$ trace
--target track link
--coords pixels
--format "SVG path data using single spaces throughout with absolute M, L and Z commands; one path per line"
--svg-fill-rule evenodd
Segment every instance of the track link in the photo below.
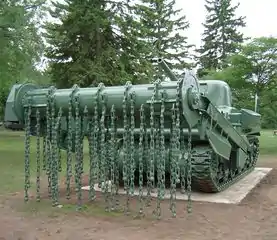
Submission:
M 213 165 L 217 161 L 213 157 L 213 151 L 210 146 L 195 148 L 192 157 L 192 188 L 198 191 L 209 193 L 219 192 L 226 189 L 250 173 L 255 168 L 258 157 L 259 152 L 258 151 L 259 147 L 259 143 L 257 138 L 253 138 L 250 142 L 252 146 L 252 152 L 249 156 L 243 168 L 239 171 L 235 171 L 235 175 L 231 175 L 229 174 L 227 178 L 223 182 L 219 183 L 216 179 L 217 175 L 213 170 Z

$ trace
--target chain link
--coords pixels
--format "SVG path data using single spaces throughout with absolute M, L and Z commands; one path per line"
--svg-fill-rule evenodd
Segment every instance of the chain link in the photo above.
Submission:
M 81 119 L 81 128 L 80 145 L 80 159 L 81 161 L 80 165 L 81 169 L 80 170 L 82 175 L 84 172 L 84 147 L 85 131 L 86 129 L 84 128 L 88 125 L 86 125 L 88 121 L 88 109 L 86 105 L 84 108 L 84 109 Z
M 51 129 L 52 125 L 51 106 L 51 100 L 50 89 L 47 98 L 46 114 L 47 126 L 47 134 L 46 139 L 47 147 L 46 145 L 47 150 L 46 167 L 46 172 L 48 180 L 48 194 L 49 198 L 52 197 L 51 191 L 52 187 L 51 176 L 51 171 L 52 159 L 51 161 L 52 155 L 52 150 L 51 146 L 52 136 Z
M 82 162 L 81 157 L 82 157 L 80 152 L 81 150 L 81 142 L 80 144 L 81 136 L 81 121 L 80 117 L 79 100 L 79 95 L 75 96 L 75 142 L 75 160 L 76 158 L 75 167 L 75 182 L 77 193 L 77 210 L 79 210 L 81 209 L 82 199 L 82 188 L 81 190 L 82 184 L 81 186 L 82 178 Z
M 61 173 L 62 171 L 62 163 L 61 159 L 62 160 L 61 149 L 58 144 L 57 155 L 58 172 Z M 58 138 L 60 142 L 61 133 L 61 130 L 60 123 L 59 121 L 57 124 L 57 140 Z M 60 116 L 59 120 L 60 122 L 61 121 L 61 117 Z
M 115 109 L 115 105 L 112 105 L 111 110 L 111 150 L 110 148 L 111 154 L 111 210 L 113 211 L 115 208 L 116 204 L 115 197 L 118 180 L 117 171 L 117 165 L 116 146 L 117 146 L 116 141 L 116 118 L 115 113 L 116 113 Z
M 161 99 L 161 108 L 160 121 L 161 135 L 160 133 L 161 155 L 161 197 L 163 198 L 165 194 L 165 173 L 166 169 L 165 168 L 166 154 L 165 139 L 164 135 L 165 133 L 164 126 L 165 118 L 164 120 L 165 109 L 165 105 L 166 91 L 163 91 Z
M 150 161 L 148 165 L 147 163 L 147 203 L 148 207 L 150 205 L 151 197 L 151 192 L 154 187 L 155 181 L 155 170 L 154 166 L 155 162 L 155 116 L 154 103 L 158 93 L 158 86 L 159 82 L 157 80 L 154 84 L 154 88 L 151 100 L 150 107 Z
M 58 129 L 61 116 L 61 109 L 59 110 L 58 117 L 55 124 L 54 120 L 56 119 L 55 116 L 55 106 L 54 95 L 52 95 L 51 98 L 51 115 L 54 125 L 53 123 L 52 130 L 52 139 L 51 144 L 52 152 L 51 163 L 52 161 L 51 170 L 51 180 L 52 184 L 51 188 L 52 204 L 53 206 L 57 206 L 58 204 L 58 140 L 57 142 L 58 136 Z
M 95 160 L 93 155 L 94 141 L 94 129 L 92 120 L 89 121 L 88 130 L 88 134 L 89 152 L 89 201 L 91 201 L 95 200 L 96 196 L 95 189 L 94 184 L 95 186 L 95 176 L 94 172 L 95 164 Z
M 161 110 L 160 115 L 159 132 L 157 135 L 157 162 L 156 160 L 157 166 L 158 187 L 157 203 L 156 212 L 156 214 L 157 218 L 160 219 L 161 217 L 161 202 L 164 196 L 165 192 L 165 149 L 164 128 L 164 121 L 165 101 L 165 91 L 163 91 L 161 95 Z
M 177 83 L 176 94 L 176 143 L 175 141 L 176 147 L 176 151 L 178 162 L 176 166 L 176 182 L 177 184 L 180 183 L 180 162 L 182 159 L 182 155 L 180 149 L 180 140 L 181 134 L 180 127 L 181 129 L 180 117 L 181 107 L 180 109 L 181 97 L 181 91 L 180 83 L 181 85 L 181 81 L 180 79 Z
M 135 112 L 134 108 L 135 106 L 135 93 L 133 92 L 134 93 L 130 94 L 130 115 L 131 119 L 130 128 L 130 153 L 131 151 L 130 158 L 130 194 L 133 195 L 134 195 L 134 191 L 135 185 L 134 187 L 135 171 L 135 161 L 134 157 L 135 151 L 135 141 L 134 137 L 135 123 L 135 116 L 134 118 Z
M 45 171 L 46 171 L 46 167 L 47 155 L 47 135 L 45 136 L 43 136 L 43 153 L 42 166 L 42 170 Z
M 143 177 L 144 169 L 143 164 L 144 150 L 143 141 L 145 137 L 145 118 L 144 109 L 144 105 L 142 104 L 140 108 L 140 131 L 139 144 L 139 148 L 138 152 L 139 156 L 138 155 L 139 161 L 139 215 L 140 217 L 144 215 L 143 202 Z
M 55 206 L 56 206 L 57 202 L 56 201 L 56 197 L 57 197 L 55 193 L 56 188 L 55 184 L 56 184 L 55 180 L 56 168 L 56 163 L 55 165 L 56 157 L 55 145 L 56 143 L 56 130 L 54 122 L 55 118 L 55 114 L 54 101 L 52 94 L 50 97 L 50 111 L 52 123 L 51 136 L 51 161 L 51 166 L 50 170 L 51 180 L 51 189 L 52 205 Z
M 36 199 L 39 203 L 40 199 L 40 173 L 41 169 L 40 160 L 40 112 L 38 108 L 36 111 L 36 160 L 37 168 L 36 185 Z
M 105 95 L 101 95 L 102 97 L 102 103 L 101 101 L 102 109 L 102 113 L 100 121 L 101 142 L 101 146 L 100 163 L 101 178 L 102 192 L 104 189 L 104 197 L 106 205 L 105 209 L 107 212 L 109 208 L 108 199 L 108 191 L 109 183 L 107 167 L 108 163 L 107 157 L 105 149 L 108 148 L 106 141 L 106 128 L 105 124 L 106 108 L 106 97 Z
M 123 174 L 124 188 L 127 194 L 125 210 L 125 214 L 129 214 L 130 212 L 130 171 L 130 157 L 129 159 L 130 150 L 128 145 L 130 141 L 130 131 L 128 117 L 127 112 L 128 100 L 129 102 L 128 93 L 129 89 L 131 86 L 131 82 L 127 82 L 125 86 L 122 108 L 123 108 L 123 122 L 124 126 L 123 143 L 123 149 L 124 153 L 123 160 Z
M 75 167 L 75 181 L 77 193 L 78 207 L 81 208 L 82 194 L 81 187 L 84 169 L 83 142 L 86 131 L 88 129 L 89 155 L 89 183 L 90 187 L 89 196 L 90 201 L 94 200 L 96 196 L 94 186 L 97 178 L 105 198 L 106 210 L 115 210 L 115 197 L 118 192 L 119 178 L 119 163 L 117 158 L 116 117 L 115 104 L 107 115 L 107 95 L 101 94 L 104 84 L 99 84 L 96 96 L 93 118 L 88 119 L 89 112 L 86 105 L 83 113 L 80 113 L 79 95 L 74 98 L 75 111 L 75 131 L 71 131 L 74 119 L 73 115 L 72 94 L 68 101 L 67 132 L 67 156 L 66 183 L 67 199 L 70 199 L 70 185 L 72 174 L 72 153 L 74 147 L 76 156 Z M 155 213 L 157 217 L 161 218 L 161 203 L 165 194 L 165 181 L 167 150 L 165 146 L 165 114 L 166 90 L 162 92 L 159 100 L 159 87 L 160 81 L 155 81 L 150 104 L 150 127 L 148 130 L 145 116 L 145 108 L 143 103 L 140 108 L 140 131 L 137 151 L 135 145 L 135 93 L 128 93 L 131 86 L 130 82 L 126 83 L 122 105 L 123 117 L 123 174 L 124 187 L 127 194 L 125 213 L 130 213 L 130 197 L 134 195 L 135 189 L 136 152 L 138 155 L 139 212 L 140 216 L 144 215 L 143 191 L 144 177 L 144 170 L 146 170 L 147 192 L 146 204 L 149 205 L 151 198 L 151 192 L 155 186 L 155 174 L 157 174 L 157 200 Z M 192 168 L 191 164 L 192 152 L 192 130 L 189 125 L 188 138 L 188 148 L 183 150 L 183 142 L 181 94 L 181 82 L 179 80 L 176 91 L 176 101 L 172 108 L 172 123 L 169 152 L 170 190 L 170 208 L 173 217 L 176 217 L 176 192 L 177 184 L 181 182 L 181 189 L 186 188 L 188 198 L 187 211 L 191 213 L 191 194 Z M 47 98 L 46 115 L 47 122 L 46 135 L 43 139 L 43 161 L 42 170 L 46 170 L 48 177 L 48 187 L 53 206 L 58 205 L 58 176 L 62 169 L 59 141 L 62 133 L 61 125 L 62 109 L 57 112 L 53 91 L 51 89 Z M 28 192 L 30 185 L 30 151 L 31 117 L 32 109 L 30 104 L 25 110 L 26 131 L 25 136 L 25 202 L 29 199 Z M 36 200 L 40 201 L 41 150 L 40 146 L 41 126 L 39 109 L 36 109 L 36 162 L 37 166 L 36 179 Z M 160 117 L 157 116 L 157 108 L 155 104 L 158 99 L 160 103 Z M 186 150 L 188 156 L 185 163 L 183 158 Z M 109 196 L 109 179 L 111 182 L 111 191 Z M 147 130 L 151 131 L 148 137 Z M 100 104 L 102 108 L 99 114 Z M 109 115 L 110 121 L 106 119 Z
M 176 158 L 176 147 L 177 149 L 176 142 L 177 137 L 176 130 L 176 111 L 175 104 L 173 104 L 172 111 L 172 126 L 171 143 L 170 170 L 170 183 L 171 181 L 170 188 L 170 208 L 173 217 L 176 217 L 176 192 L 177 174 L 177 163 L 178 165 Z
M 98 86 L 97 92 L 95 96 L 94 118 L 94 127 L 93 144 L 94 142 L 93 151 L 93 158 L 95 162 L 95 170 L 94 175 L 97 180 L 99 188 L 100 186 L 101 188 L 101 181 L 100 162 L 100 151 L 101 147 L 100 138 L 100 130 L 99 111 L 100 92 L 101 90 L 103 85 L 101 82 Z
M 192 132 L 190 127 L 189 126 L 188 133 L 188 158 L 187 171 L 188 169 L 187 176 L 187 188 L 188 202 L 187 209 L 188 213 L 191 213 L 192 209 L 191 196 L 191 178 L 192 174 L 191 171 L 192 167 L 191 164 L 192 150 L 192 146 L 191 142 L 192 138 Z
M 70 182 L 71 184 L 72 170 L 72 122 L 73 118 L 72 111 L 72 94 L 70 94 L 68 102 L 68 108 L 67 127 L 67 157 L 66 180 L 66 197 L 68 200 L 72 197 L 70 197 L 71 193 Z
M 29 196 L 28 191 L 30 187 L 30 144 L 31 126 L 31 111 L 32 111 L 30 103 L 29 102 L 28 108 L 25 109 L 25 123 L 26 127 L 25 134 L 25 195 L 24 200 L 26 203 L 29 199 Z

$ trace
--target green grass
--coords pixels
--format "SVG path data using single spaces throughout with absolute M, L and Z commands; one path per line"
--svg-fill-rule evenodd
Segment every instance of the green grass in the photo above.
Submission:
M 0 190 L 0 197 L 8 196 L 12 193 L 24 191 L 24 140 L 24 132 L 13 132 L 4 130 L 0 130 L 0 183 L 1 181 Z M 20 193 L 20 199 L 15 200 L 16 206 L 12 205 L 19 211 L 29 214 L 40 214 L 47 213 L 48 216 L 53 217 L 57 216 L 61 213 L 66 213 L 75 212 L 76 208 L 76 204 L 62 204 L 63 208 L 51 208 L 51 199 L 43 199 L 38 204 L 35 199 L 31 200 L 28 204 L 24 204 L 23 199 L 24 195 Z M 30 167 L 31 173 L 31 191 L 35 192 L 36 184 L 36 139 L 34 136 L 31 140 L 31 154 L 30 159 L 31 163 Z M 82 204 L 82 209 L 78 212 L 86 215 L 103 216 L 107 215 L 103 206 L 100 206 L 99 203 L 92 203 L 93 207 L 90 207 L 86 204 Z M 66 153 L 62 150 L 62 176 L 65 176 L 66 162 Z M 88 159 L 88 145 L 87 142 L 84 146 L 84 157 Z M 109 217 L 118 216 L 119 212 L 109 213 Z M 88 162 L 87 160 L 84 164 L 85 172 L 88 168 Z M 45 179 L 45 173 L 43 173 L 43 178 Z
M 25 154 L 24 150 L 25 142 L 24 144 L 25 139 L 24 132 L 0 131 L 0 180 L 1 184 L 0 191 L 0 195 L 4 193 L 10 193 L 15 191 L 22 190 L 24 186 L 24 158 Z M 36 171 L 36 138 L 32 136 L 31 141 L 30 165 L 31 177 L 32 177 L 31 181 L 35 183 Z M 62 173 L 65 177 L 66 161 L 66 155 L 65 151 L 61 151 L 62 157 Z M 88 146 L 89 145 L 85 144 L 84 149 L 84 157 L 88 159 Z M 84 168 L 87 169 L 88 167 L 88 161 L 85 161 Z M 42 142 L 41 140 L 41 154 L 42 156 Z M 41 155 L 41 159 L 42 162 L 42 157 Z
M 277 134 L 275 137 L 273 134 L 273 130 L 263 130 L 260 137 L 260 154 L 265 155 L 277 155 Z
M 1 196 L 20 191 L 23 191 L 24 187 L 24 132 L 14 132 L 2 130 L 0 133 L 0 180 L 1 184 L 0 189 L 0 194 Z M 263 131 L 260 138 L 260 155 L 277 155 L 277 136 L 273 136 L 273 131 Z M 36 143 L 35 138 L 32 138 L 31 145 L 31 173 L 33 185 L 33 189 L 35 187 L 36 165 L 36 154 L 35 156 Z M 27 211 L 31 211 L 32 212 L 37 210 L 38 206 L 45 208 L 47 205 L 50 210 L 51 206 L 51 203 L 45 200 L 44 203 L 40 204 L 35 203 L 26 207 Z M 69 211 L 75 209 L 75 206 L 68 205 L 59 210 L 51 210 L 55 216 L 55 212 L 68 210 Z M 102 210 L 93 207 L 93 215 L 99 215 L 104 214 Z M 87 160 L 88 156 L 88 147 L 85 143 L 84 150 L 84 156 Z M 62 152 L 62 159 L 63 169 L 65 169 L 65 159 L 66 155 L 65 152 Z M 86 161 L 85 168 L 86 170 L 88 167 L 88 161 Z M 87 213 L 87 208 L 88 207 L 84 206 L 85 210 Z
M 9 193 L 23 189 L 24 183 L 24 133 L 22 132 L 0 131 L 0 182 L 1 180 L 0 194 Z M 269 130 L 267 131 L 263 131 L 260 138 L 260 154 L 265 155 L 272 155 L 277 154 L 277 136 L 273 136 L 273 132 Z M 35 179 L 36 169 L 36 157 L 35 153 L 36 145 L 35 138 L 32 138 L 31 145 L 31 174 Z M 85 143 L 84 150 L 84 156 L 88 159 L 88 147 Z M 65 169 L 65 152 L 62 151 L 62 159 L 63 169 Z M 87 169 L 88 161 L 85 161 L 85 169 Z

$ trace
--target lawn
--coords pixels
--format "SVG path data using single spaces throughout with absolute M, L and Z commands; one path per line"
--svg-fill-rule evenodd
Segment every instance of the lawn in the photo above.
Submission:
M 1 130 L 0 133 L 0 180 L 1 182 L 0 195 L 17 191 L 23 190 L 24 186 L 24 132 L 15 132 L 5 131 Z M 277 155 L 277 136 L 273 136 L 273 131 L 263 131 L 260 138 L 260 155 Z M 34 163 L 36 162 L 35 149 L 36 145 L 35 139 L 32 139 L 31 150 L 31 161 Z M 31 175 L 35 180 L 36 168 L 35 164 L 32 164 L 31 165 Z M 85 145 L 85 151 L 84 155 L 87 159 L 88 155 L 88 149 Z M 65 159 L 65 153 L 62 153 L 63 159 Z M 62 162 L 65 163 L 65 161 Z M 65 169 L 65 167 L 62 168 Z

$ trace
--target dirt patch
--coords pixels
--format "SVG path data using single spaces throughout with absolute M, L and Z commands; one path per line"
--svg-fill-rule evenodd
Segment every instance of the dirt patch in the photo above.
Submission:
M 248 194 L 241 204 L 235 205 L 203 203 L 199 202 L 193 202 L 191 215 L 186 213 L 186 203 L 178 201 L 176 207 L 177 217 L 172 219 L 169 207 L 169 201 L 164 201 L 161 206 L 162 210 L 162 220 L 156 220 L 151 214 L 156 207 L 155 201 L 151 202 L 151 206 L 145 209 L 147 217 L 140 219 L 133 219 L 138 210 L 138 206 L 133 199 L 130 203 L 131 209 L 131 213 L 128 217 L 121 213 L 108 214 L 104 212 L 105 203 L 103 200 L 90 203 L 87 200 L 83 202 L 85 208 L 83 212 L 77 213 L 73 211 L 66 211 L 62 209 L 68 207 L 68 203 L 76 203 L 76 198 L 74 195 L 71 200 L 65 200 L 65 191 L 61 192 L 63 208 L 54 208 L 49 207 L 50 202 L 44 202 L 44 198 L 48 196 L 46 191 L 42 196 L 43 202 L 36 204 L 34 199 L 28 206 L 34 208 L 27 214 L 23 210 L 24 206 L 22 193 L 5 196 L 0 197 L 0 239 L 57 239 L 61 240 L 66 239 L 88 239 L 119 240 L 130 239 L 134 240 L 175 239 L 193 239 L 197 240 L 216 239 L 232 240 L 237 239 L 241 240 L 248 239 L 256 240 L 261 239 L 276 239 L 277 233 L 277 169 L 273 169 L 269 175 L 254 189 Z M 265 160 L 259 162 L 258 166 L 277 168 L 277 158 L 265 157 Z M 121 206 L 126 201 L 126 197 L 121 197 L 119 200 Z M 83 192 L 83 198 L 88 199 L 87 192 Z M 118 211 L 124 211 L 121 207 Z

